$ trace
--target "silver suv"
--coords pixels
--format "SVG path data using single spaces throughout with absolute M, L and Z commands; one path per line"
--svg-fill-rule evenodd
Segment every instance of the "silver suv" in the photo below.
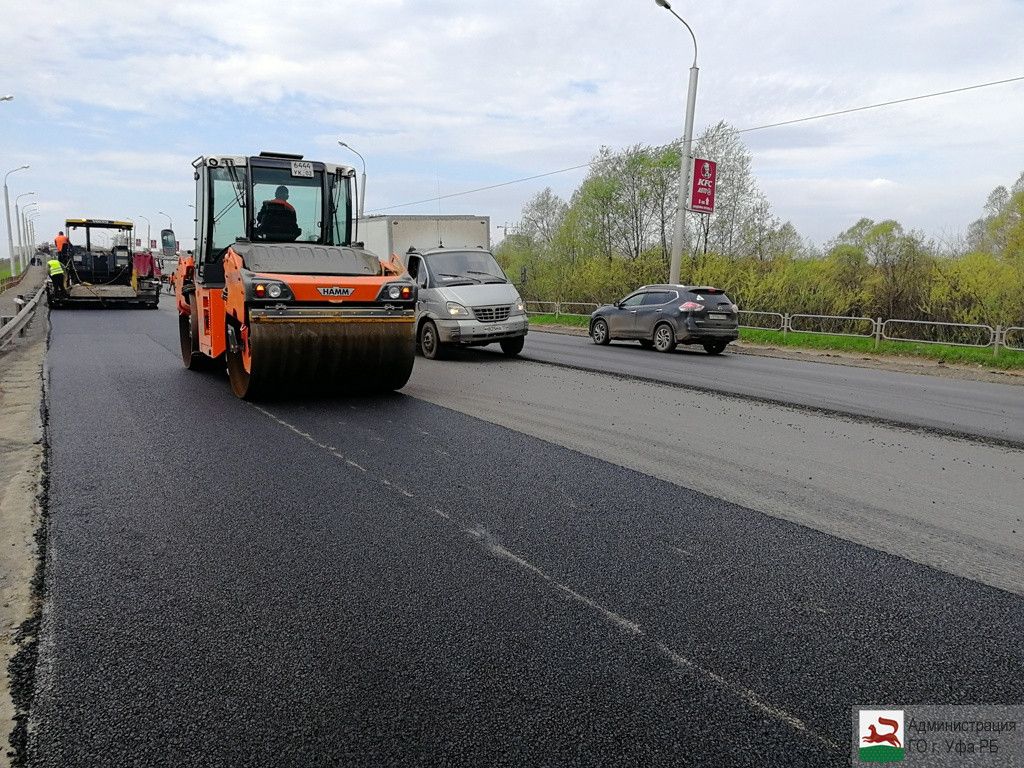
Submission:
M 439 248 L 419 251 L 412 250 L 403 257 L 409 273 L 419 287 L 416 316 L 418 349 L 428 359 L 441 358 L 447 346 L 484 346 L 497 341 L 506 355 L 515 356 L 523 349 L 528 323 L 522 299 L 515 288 L 508 280 L 490 252 L 480 248 Z
M 589 326 L 590 335 L 596 344 L 605 345 L 616 338 L 638 340 L 643 347 L 656 349 L 662 352 L 670 352 L 679 344 L 701 344 L 709 354 L 720 354 L 730 342 L 738 338 L 738 308 L 721 289 L 710 287 L 674 285 L 646 285 L 615 304 L 601 307 L 592 314 Z

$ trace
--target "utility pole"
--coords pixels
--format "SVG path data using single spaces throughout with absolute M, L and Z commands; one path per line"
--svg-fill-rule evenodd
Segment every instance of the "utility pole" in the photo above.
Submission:
M 694 50 L 693 62 L 689 74 L 683 145 L 680 166 L 680 173 L 676 215 L 672 247 L 669 284 L 678 284 L 680 279 L 681 258 L 685 227 L 685 218 L 690 182 L 690 173 L 692 166 L 692 136 L 698 75 L 697 58 L 697 43 L 692 28 L 672 8 L 668 0 L 655 0 L 656 4 L 672 13 L 688 30 L 693 40 Z

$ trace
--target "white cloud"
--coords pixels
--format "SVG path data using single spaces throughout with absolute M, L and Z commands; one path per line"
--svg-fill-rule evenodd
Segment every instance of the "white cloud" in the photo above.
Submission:
M 109 198 L 109 207 L 136 207 L 124 190 L 136 183 L 144 200 L 159 201 L 160 188 L 178 209 L 192 195 L 188 160 L 201 153 L 303 148 L 336 154 L 333 137 L 342 135 L 368 158 L 372 205 L 418 199 L 421 195 L 475 187 L 585 162 L 601 144 L 663 143 L 681 133 L 686 71 L 693 53 L 688 35 L 675 19 L 646 0 L 517 0 L 340 0 L 188 2 L 179 3 L 46 0 L 10 8 L 5 70 L 19 103 L 55 129 L 38 138 L 23 122 L 0 126 L 5 154 L 31 154 L 64 185 L 90 174 L 94 182 L 80 187 Z M 1024 24 L 1024 7 L 1010 0 L 979 0 L 974 3 L 870 0 L 862 4 L 777 2 L 771 6 L 740 0 L 685 9 L 700 46 L 697 130 L 724 118 L 741 128 L 1021 74 L 1018 33 Z M 913 227 L 934 231 L 975 218 L 993 182 L 1010 183 L 1024 167 L 1015 138 L 1024 122 L 1023 83 L 748 134 L 756 171 L 778 212 L 815 240 L 824 240 L 862 215 L 894 217 Z M 567 195 L 576 174 L 499 190 L 467 200 L 467 207 L 512 220 L 527 197 L 548 184 Z M 139 174 L 103 152 L 114 152 L 148 170 Z M 892 182 L 881 190 L 870 183 L 881 177 Z

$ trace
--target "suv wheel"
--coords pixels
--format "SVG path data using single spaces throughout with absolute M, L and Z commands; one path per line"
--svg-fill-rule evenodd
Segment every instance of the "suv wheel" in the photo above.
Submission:
M 676 343 L 674 333 L 670 325 L 666 323 L 661 323 L 655 328 L 653 338 L 653 343 L 656 350 L 660 352 L 670 352 L 675 349 Z
M 727 342 L 715 341 L 717 342 L 710 342 L 703 344 L 703 346 L 706 352 L 711 355 L 717 355 L 722 353 L 725 349 L 727 345 Z
M 595 344 L 602 345 L 608 345 L 611 340 L 606 320 L 598 319 L 592 324 L 590 335 Z

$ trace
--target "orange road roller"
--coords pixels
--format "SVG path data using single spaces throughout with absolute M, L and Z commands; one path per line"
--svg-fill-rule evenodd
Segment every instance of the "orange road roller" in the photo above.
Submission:
M 415 361 L 414 324 L 417 289 L 398 260 L 383 261 L 357 243 L 353 210 L 355 170 L 348 166 L 304 160 L 300 155 L 264 152 L 254 157 L 202 156 L 193 161 L 196 190 L 196 231 L 194 255 L 181 259 L 174 276 L 183 364 L 189 369 L 226 368 L 232 390 L 240 399 L 269 398 L 285 394 L 397 391 L 407 383 Z

